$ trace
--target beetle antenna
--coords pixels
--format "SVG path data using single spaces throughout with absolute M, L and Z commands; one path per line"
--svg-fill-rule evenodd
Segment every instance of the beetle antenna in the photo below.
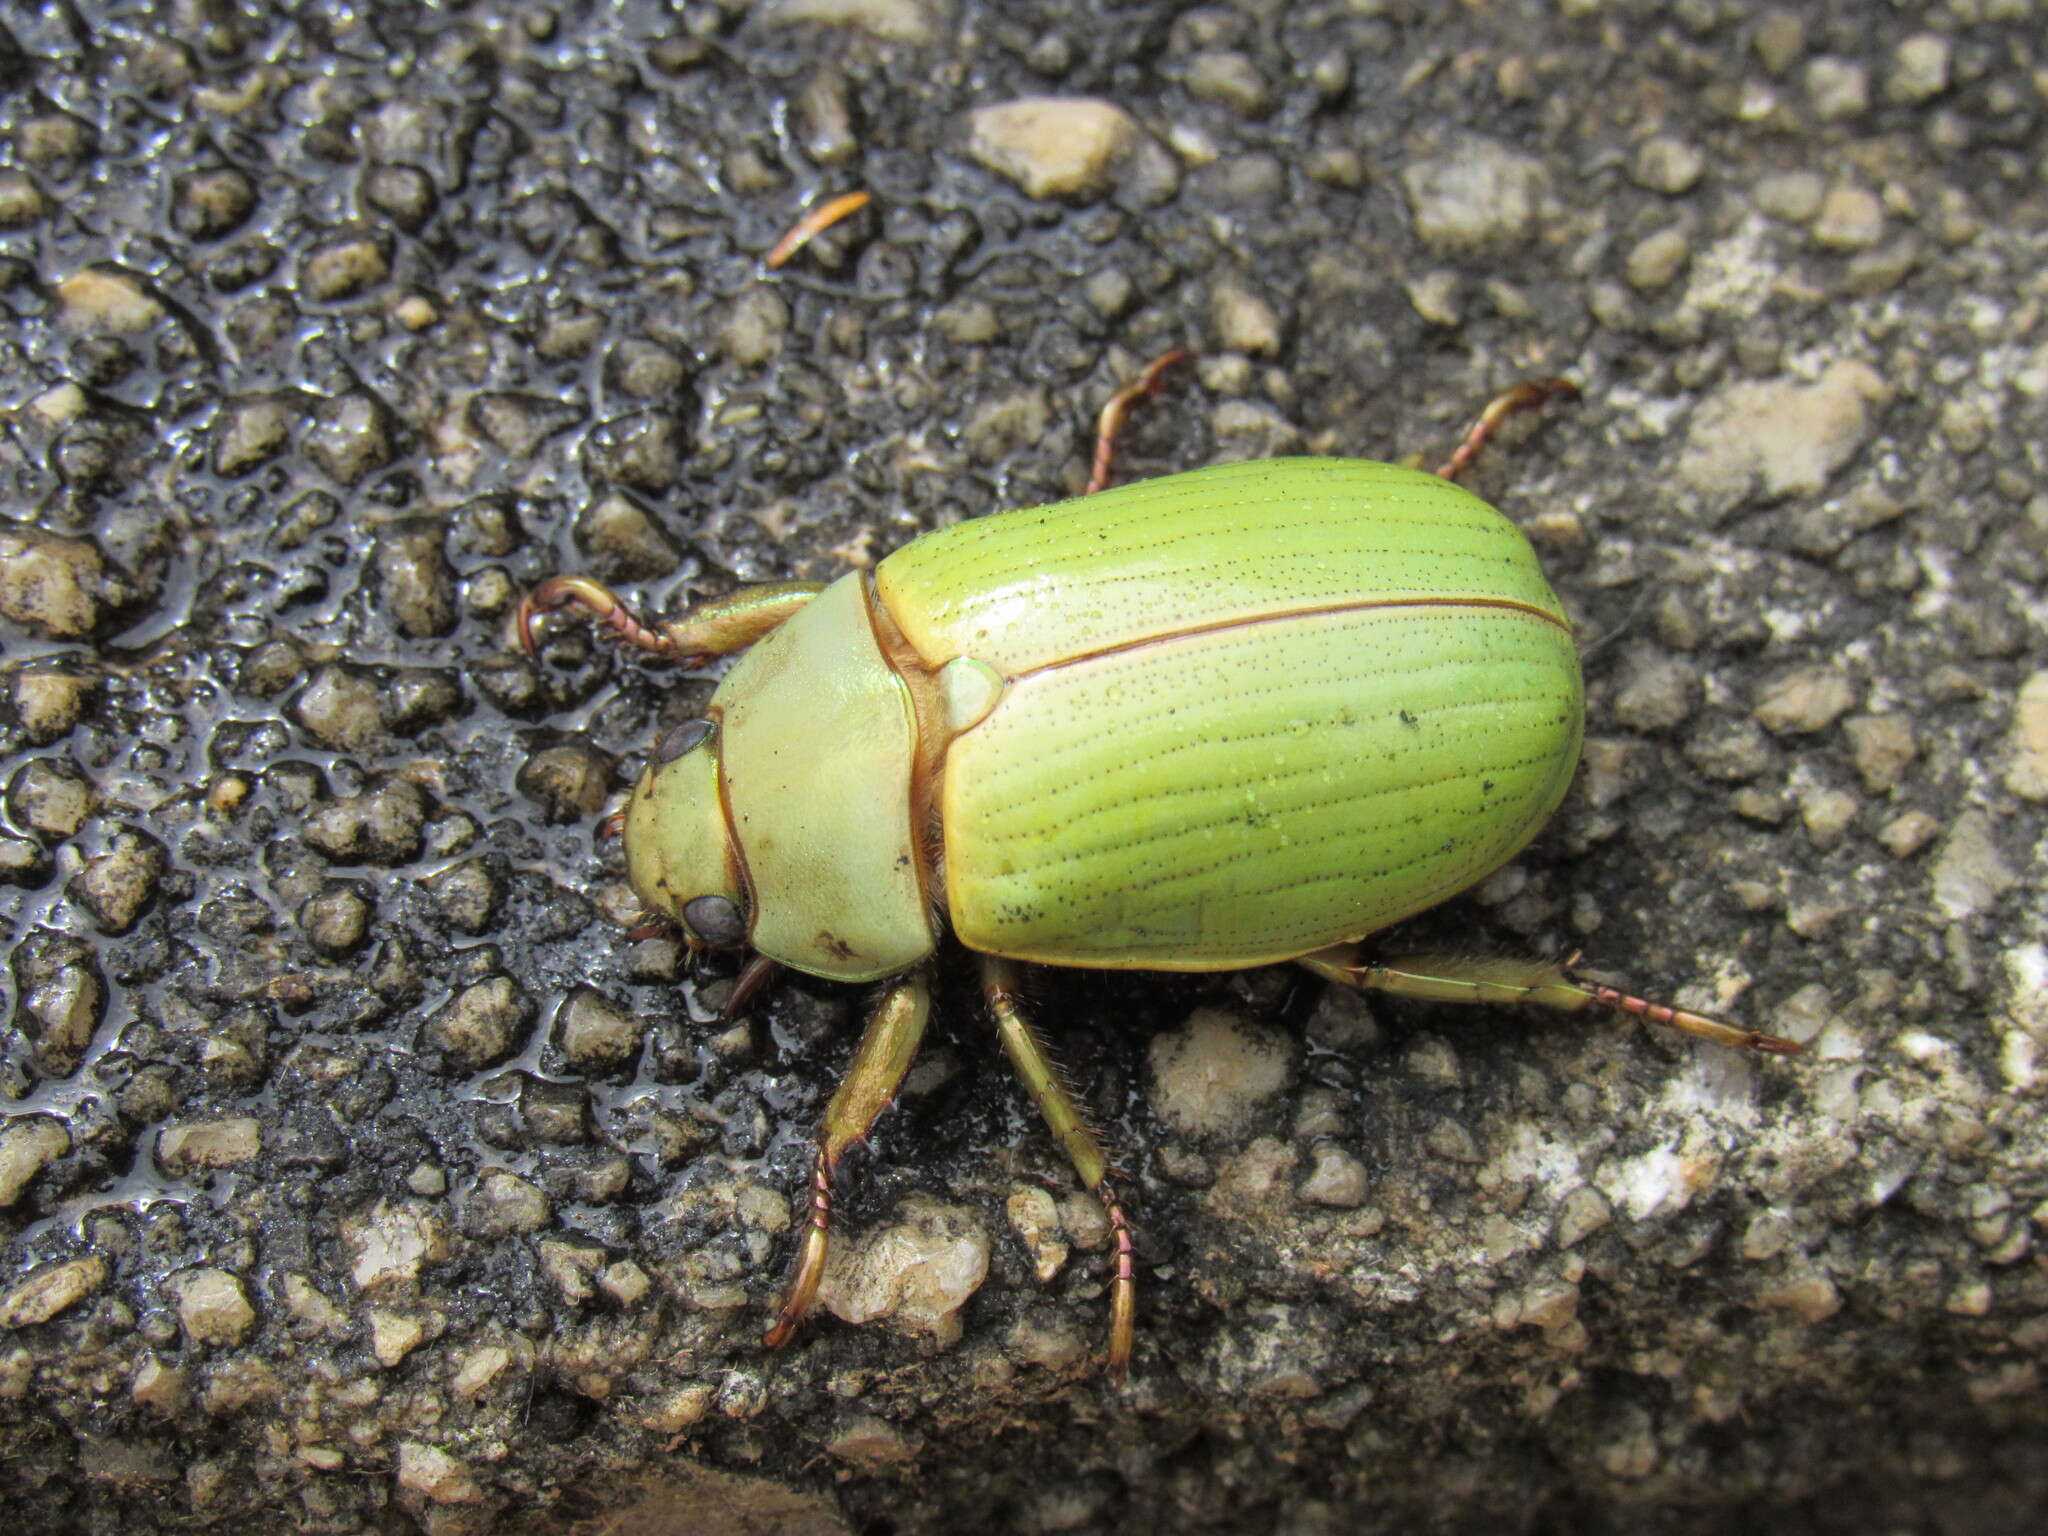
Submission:
M 1193 355 L 1185 348 L 1176 348 L 1152 361 L 1136 380 L 1115 392 L 1102 408 L 1098 418 L 1096 445 L 1089 479 L 1082 495 L 1089 495 L 1100 491 L 1108 485 L 1118 436 L 1132 406 L 1158 392 L 1168 369 Z

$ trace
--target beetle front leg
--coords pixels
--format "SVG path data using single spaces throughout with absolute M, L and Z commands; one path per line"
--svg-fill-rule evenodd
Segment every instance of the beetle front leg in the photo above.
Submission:
M 650 626 L 641 622 L 618 596 L 598 582 L 579 576 L 556 576 L 543 581 L 523 599 L 517 612 L 516 625 L 522 647 L 530 657 L 539 655 L 533 625 L 536 618 L 569 606 L 582 607 L 622 642 L 672 661 L 690 662 L 744 650 L 773 630 L 823 590 L 823 583 L 803 582 L 764 583 L 746 586 L 697 606 L 681 618 Z
M 1356 988 L 1430 1000 L 1459 1003 L 1528 1003 L 1568 1012 L 1601 1005 L 1726 1046 L 1780 1055 L 1801 1054 L 1803 1046 L 1783 1037 L 1737 1027 L 1691 1011 L 1649 1001 L 1601 984 L 1583 982 L 1572 976 L 1566 964 L 1535 960 L 1431 954 L 1410 955 L 1375 964 L 1362 960 L 1356 947 L 1344 944 L 1301 957 L 1299 963 L 1317 974 Z
M 1084 1121 L 1074 1099 L 1019 1006 L 1017 970 L 1011 962 L 991 955 L 981 958 L 984 993 L 1009 1059 L 1086 1188 L 1101 1200 L 1110 1222 L 1116 1246 L 1116 1273 L 1112 1284 L 1111 1321 L 1108 1368 L 1119 1380 L 1127 1370 L 1133 1351 L 1135 1327 L 1134 1251 L 1130 1227 L 1116 1195 L 1103 1146 Z
M 929 975 L 920 968 L 892 982 L 869 1017 L 846 1073 L 830 1101 L 818 1131 L 812 1176 L 810 1210 L 795 1273 L 776 1320 L 762 1340 L 767 1347 L 780 1347 L 791 1340 L 815 1301 L 828 1253 L 833 1181 L 844 1154 L 865 1138 L 881 1113 L 893 1100 L 915 1056 L 932 1008 Z

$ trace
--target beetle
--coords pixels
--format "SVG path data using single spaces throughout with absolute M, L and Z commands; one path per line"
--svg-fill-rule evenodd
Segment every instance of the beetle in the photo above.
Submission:
M 1005 1051 L 1079 1177 L 1104 1205 L 1115 1246 L 1107 1365 L 1121 1376 L 1133 1354 L 1135 1251 L 1108 1157 L 1020 1006 L 1017 964 L 1207 972 L 1292 960 L 1337 984 L 1441 1001 L 1611 1007 L 1727 1045 L 1790 1055 L 1798 1045 L 1582 980 L 1554 961 L 1429 954 L 1370 960 L 1358 941 L 1483 880 L 1531 840 L 1565 796 L 1580 757 L 1584 695 L 1571 626 L 1523 534 L 1455 479 L 1507 414 L 1572 388 L 1561 380 L 1521 386 L 1496 399 L 1441 470 L 1348 459 L 1281 459 L 1221 465 L 1101 492 L 1118 421 L 1180 354 L 1169 354 L 1106 407 L 1088 494 L 1052 506 L 993 514 L 937 530 L 834 582 L 749 586 L 650 628 L 603 586 L 573 575 L 543 581 L 521 606 L 517 629 L 530 654 L 537 615 L 580 605 L 632 646 L 685 663 L 736 654 L 703 716 L 666 731 L 617 815 L 629 878 L 645 907 L 697 949 L 752 950 L 728 1013 L 737 1013 L 776 967 L 881 987 L 817 1134 L 807 1221 L 789 1288 L 765 1344 L 788 1343 L 814 1303 L 827 1256 L 835 1173 L 902 1084 L 931 1013 L 930 961 L 946 928 L 979 956 L 984 994 Z

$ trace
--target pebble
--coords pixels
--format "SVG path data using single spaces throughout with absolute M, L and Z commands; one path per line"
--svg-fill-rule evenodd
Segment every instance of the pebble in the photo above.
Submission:
M 179 1322 L 189 1343 L 231 1345 L 241 1343 L 255 1326 L 258 1317 L 238 1276 L 226 1270 L 208 1267 L 177 1272 L 165 1282 L 175 1299 Z
M 1264 116 L 1271 106 L 1271 89 L 1252 60 L 1243 53 L 1227 50 L 1205 50 L 1194 55 L 1187 62 L 1184 82 L 1188 90 L 1196 99 L 1225 106 L 1242 118 L 1255 119 Z
M 1016 450 L 1040 443 L 1051 425 L 1051 406 L 1045 390 L 1030 386 L 977 404 L 961 429 L 961 445 L 974 464 L 993 465 Z
M 89 704 L 104 686 L 99 673 L 57 660 L 25 665 L 12 674 L 10 689 L 12 709 L 20 727 L 34 745 L 47 745 L 61 739 L 77 726 Z
M 12 1330 L 48 1322 L 103 1288 L 112 1272 L 106 1260 L 96 1254 L 52 1264 L 33 1271 L 0 1298 L 0 1330 Z
M 571 403 L 516 391 L 481 391 L 469 398 L 465 414 L 470 427 L 511 460 L 530 460 L 538 455 L 550 437 L 575 425 L 581 418 L 581 410 Z
M 49 206 L 48 201 L 34 180 L 24 172 L 13 170 L 0 170 L 0 229 L 11 230 L 29 227 L 45 217 Z
M 774 288 L 757 285 L 746 289 L 732 302 L 723 327 L 722 341 L 725 354 L 741 367 L 763 367 L 780 355 L 792 318 L 787 301 Z
M 1859 451 L 1874 429 L 1874 413 L 1891 400 L 1891 390 L 1876 370 L 1858 360 L 1833 363 L 1812 385 L 1783 380 L 1736 383 L 1723 388 L 1695 409 L 1676 468 L 1678 477 L 1709 515 L 1724 515 L 1752 498 L 1767 501 L 1818 493 Z
M 1819 173 L 1801 170 L 1776 173 L 1759 178 L 1752 194 L 1758 208 L 1769 216 L 1791 223 L 1803 224 L 1817 215 L 1827 191 L 1827 183 Z
M 602 1074 L 630 1065 L 640 1055 L 644 1026 L 638 1015 L 593 988 L 580 986 L 572 991 L 557 1013 L 554 1026 L 555 1042 L 569 1068 L 586 1074 Z
M 1690 239 L 1681 227 L 1671 226 L 1649 235 L 1632 247 L 1625 259 L 1624 273 L 1629 284 L 1640 291 L 1653 291 L 1665 287 L 1678 276 L 1691 258 Z
M 421 1035 L 425 1045 L 443 1054 L 452 1066 L 462 1071 L 476 1071 L 498 1063 L 513 1053 L 522 1037 L 532 1006 L 514 979 L 499 974 L 470 984 L 430 1017 Z
M 379 532 L 370 559 L 383 601 L 403 634 L 416 638 L 427 638 L 451 633 L 459 615 L 454 575 L 445 552 L 443 523 L 421 519 L 409 519 L 388 525 Z
M 351 1278 L 358 1290 L 367 1296 L 403 1290 L 417 1283 L 424 1266 L 445 1261 L 452 1252 L 444 1219 L 424 1202 L 380 1199 L 365 1215 L 344 1219 L 340 1232 L 349 1257 Z
M 1821 57 L 1809 61 L 1804 72 L 1804 85 L 1809 104 L 1817 118 L 1824 122 L 1846 122 L 1861 116 L 1868 110 L 1870 99 L 1868 72 L 1861 64 L 1836 57 Z
M 20 827 L 48 839 L 60 841 L 75 836 L 92 813 L 95 797 L 93 785 L 76 763 L 55 756 L 32 759 L 17 771 L 7 790 L 6 801 L 9 814 Z
M 381 214 L 407 233 L 416 233 L 432 216 L 437 206 L 438 197 L 431 178 L 417 167 L 403 164 L 387 164 L 374 167 L 364 179 L 362 195 L 365 206 Z
M 1294 1061 L 1292 1042 L 1280 1032 L 1220 1010 L 1202 1009 L 1191 1015 L 1181 1028 L 1156 1035 L 1149 1048 L 1154 1108 L 1166 1125 L 1178 1133 L 1197 1136 L 1214 1135 L 1245 1128 L 1247 1119 L 1286 1085 Z
M 229 478 L 248 473 L 286 450 L 297 414 L 283 397 L 272 395 L 239 400 L 225 407 L 217 417 L 211 435 L 211 459 L 216 473 Z
M 1020 1186 L 1009 1196 L 1005 1207 L 1008 1220 L 1032 1258 L 1034 1271 L 1040 1283 L 1049 1283 L 1060 1273 L 1070 1255 L 1070 1247 L 1064 1239 L 1056 1202 L 1049 1192 L 1035 1186 Z
M 2020 687 L 2014 701 L 2011 733 L 2012 757 L 2004 778 L 2006 787 L 2021 798 L 2035 802 L 2048 801 L 2048 671 L 2038 671 L 2031 674 Z
M 1924 32 L 1915 34 L 1901 41 L 1894 50 L 1891 70 L 1887 78 L 1886 95 L 1895 103 L 1917 105 L 1947 90 L 1950 79 L 1950 44 L 1942 34 Z
M 902 1465 L 915 1459 L 921 1448 L 921 1441 L 871 1414 L 853 1414 L 842 1420 L 839 1428 L 824 1441 L 824 1450 L 838 1459 L 864 1468 L 879 1468 Z
M 64 1123 L 53 1116 L 34 1114 L 8 1118 L 0 1129 L 0 1210 L 8 1209 L 18 1202 L 36 1176 L 45 1168 L 72 1150 L 72 1138 Z
M 462 1229 L 473 1237 L 492 1239 L 535 1232 L 548 1225 L 553 1211 L 546 1194 L 537 1186 L 515 1174 L 499 1169 L 484 1172 L 462 1203 Z
M 1417 235 L 1432 254 L 1442 257 L 1508 252 L 1532 235 L 1549 185 L 1542 162 L 1490 139 L 1470 135 L 1451 148 L 1408 165 L 1401 176 Z
M 134 333 L 149 330 L 164 314 L 162 303 L 139 278 L 112 268 L 85 268 L 60 280 L 54 289 L 60 318 L 65 325 L 81 331 Z
M 1857 688 L 1847 674 L 1832 666 L 1819 665 L 1797 668 L 1768 685 L 1752 712 L 1757 722 L 1774 735 L 1805 735 L 1823 730 L 1851 708 L 1857 701 Z
M 1706 169 L 1706 156 L 1688 142 L 1671 135 L 1657 135 L 1642 142 L 1637 148 L 1631 164 L 1631 179 L 1641 187 L 1674 196 L 1687 192 L 1699 181 Z
M 584 447 L 585 470 L 595 479 L 649 492 L 667 492 L 679 482 L 691 443 L 691 432 L 668 410 L 639 411 L 597 425 L 586 437 Z
M 1903 813 L 1886 824 L 1878 833 L 1878 841 L 1895 857 L 1903 859 L 1917 853 L 1941 833 L 1941 823 L 1924 811 L 1913 810 Z
M 1838 183 L 1825 194 L 1813 223 L 1811 233 L 1815 244 L 1823 249 L 1837 251 L 1858 251 L 1875 245 L 1883 238 L 1885 227 L 1883 208 L 1875 194 L 1853 183 Z
M 1369 1175 L 1363 1163 L 1348 1151 L 1332 1144 L 1316 1148 L 1314 1163 L 1309 1174 L 1296 1188 L 1296 1197 L 1307 1203 L 1336 1208 L 1355 1208 L 1364 1204 L 1370 1192 Z
M 235 167 L 215 167 L 179 178 L 175 185 L 172 218 L 174 227 L 189 237 L 201 240 L 217 240 L 231 233 L 247 221 L 257 202 L 256 189 L 246 174 Z
M 914 1198 L 902 1202 L 894 1225 L 835 1245 L 819 1293 L 819 1303 L 844 1321 L 859 1324 L 885 1317 L 907 1331 L 926 1334 L 943 1346 L 957 1342 L 963 1332 L 958 1312 L 987 1279 L 990 1244 L 974 1209 Z
M 1115 162 L 1128 151 L 1141 132 L 1134 119 L 1112 102 L 1089 98 L 1032 97 L 979 108 L 969 116 L 967 151 L 976 160 L 1017 184 L 1033 198 L 1097 196 L 1109 187 Z
M 1951 922 L 1960 922 L 1992 909 L 2020 880 L 2005 858 L 1987 815 L 1975 810 L 1959 815 L 1938 852 L 1930 876 L 1934 903 Z
M 483 1501 L 483 1490 L 464 1462 L 437 1447 L 417 1441 L 403 1441 L 398 1445 L 396 1478 L 399 1488 L 438 1504 L 473 1504 Z
M 832 67 L 821 68 L 798 94 L 795 105 L 799 134 L 805 154 L 818 166 L 828 167 L 848 162 L 859 152 L 860 142 L 843 74 Z
M 541 807 L 544 820 L 561 825 L 587 820 L 599 813 L 610 793 L 615 764 L 608 755 L 583 741 L 571 741 L 544 748 L 532 754 L 521 766 L 516 777 L 518 790 Z
M 365 940 L 375 907 L 356 884 L 333 880 L 301 906 L 297 916 L 300 929 L 315 952 L 326 958 L 340 958 L 354 952 Z
M 301 834 L 309 845 L 336 861 L 388 866 L 404 863 L 418 856 L 424 845 L 424 830 L 429 804 L 424 790 L 406 780 L 392 780 L 364 793 L 332 801 L 311 811 L 301 823 Z
M 368 1316 L 372 1355 L 380 1365 L 388 1369 L 400 1364 L 426 1337 L 426 1325 L 417 1317 L 380 1308 L 372 1308 Z
M 366 391 L 349 391 L 317 402 L 305 441 L 305 453 L 314 465 L 338 483 L 351 486 L 388 465 L 397 457 L 393 423 L 383 403 Z
M 354 238 L 314 248 L 305 258 L 300 272 L 301 288 L 315 302 L 332 303 L 355 297 L 385 282 L 390 274 L 389 257 L 381 240 Z
M 1884 794 L 1896 787 L 1917 755 L 1918 747 L 1912 722 L 1907 716 L 1894 714 L 1871 714 L 1851 717 L 1844 722 L 1844 733 L 1850 745 L 1852 760 L 1866 792 L 1875 795 Z M 2043 720 L 2044 749 L 2048 749 L 2048 717 Z M 2048 677 L 2044 677 L 2044 702 L 2048 702 Z
M 257 1158 L 262 1149 L 261 1123 L 253 1117 L 236 1116 L 205 1120 L 180 1122 L 166 1127 L 159 1136 L 156 1151 L 159 1164 L 167 1175 L 178 1177 L 197 1171 L 233 1167 Z
M 52 638 L 82 638 L 92 633 L 101 622 L 107 577 L 100 552 L 92 542 L 12 527 L 0 532 L 0 617 Z
M 66 1077 L 76 1070 L 104 1017 L 107 991 L 88 945 L 63 934 L 39 939 L 33 937 L 16 948 L 13 961 L 17 986 L 16 1023 L 32 1040 L 32 1057 L 38 1069 L 50 1077 Z
M 1572 1189 L 1561 1202 L 1553 1233 L 1554 1242 L 1561 1249 L 1569 1249 L 1612 1221 L 1612 1208 L 1606 1197 L 1593 1185 L 1583 1184 Z
M 934 0 L 767 0 L 754 11 L 763 24 L 778 25 L 812 24 L 850 28 L 884 41 L 921 45 L 934 40 L 935 26 L 930 7 Z
M 1211 285 L 1210 306 L 1220 345 L 1224 351 L 1261 356 L 1276 356 L 1281 348 L 1282 325 L 1279 317 L 1268 302 L 1235 280 L 1226 278 Z

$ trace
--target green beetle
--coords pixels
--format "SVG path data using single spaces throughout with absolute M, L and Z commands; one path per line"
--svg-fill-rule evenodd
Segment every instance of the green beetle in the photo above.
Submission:
M 628 876 L 645 905 L 697 947 L 753 949 L 743 995 L 780 965 L 843 981 L 885 984 L 821 1129 L 798 1271 L 767 1343 L 786 1343 L 812 1305 L 825 1265 L 834 1174 L 907 1073 L 930 1011 L 928 963 L 947 927 L 982 958 L 984 990 L 1008 1054 L 1084 1183 L 1103 1200 L 1117 1248 L 1108 1364 L 1121 1373 L 1134 1344 L 1135 1275 L 1131 1234 L 1104 1154 L 1019 1007 L 1015 963 L 1203 972 L 1292 960 L 1348 985 L 1450 1001 L 1521 1001 L 1568 1009 L 1603 1003 L 1734 1046 L 1787 1052 L 1796 1045 L 1574 979 L 1557 963 L 1426 955 L 1370 964 L 1354 942 L 1478 882 L 1522 849 L 1560 803 L 1579 762 L 1584 701 L 1570 623 L 1519 529 L 1451 478 L 1507 411 L 1559 386 L 1504 395 L 1439 474 L 1366 460 L 1286 459 L 1214 467 L 939 529 L 832 583 L 751 587 L 651 629 L 591 581 L 558 577 L 535 589 L 519 616 L 529 650 L 533 615 L 575 602 L 639 647 L 682 660 L 746 651 L 729 667 L 703 718 L 673 729 L 658 743 L 621 816 Z

